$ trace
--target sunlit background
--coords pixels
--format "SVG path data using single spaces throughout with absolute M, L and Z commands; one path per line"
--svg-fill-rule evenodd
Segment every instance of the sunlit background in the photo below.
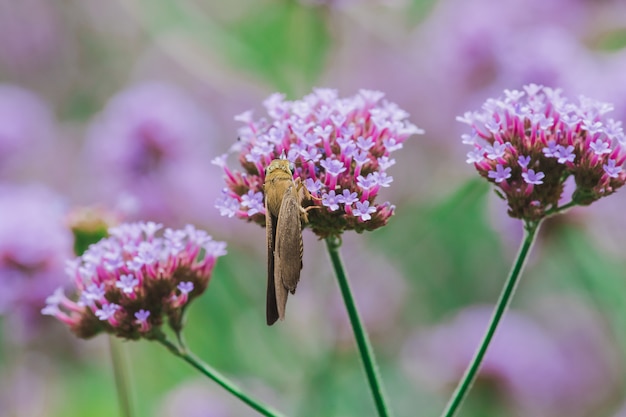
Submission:
M 265 324 L 265 231 L 257 225 L 221 216 L 213 206 L 223 186 L 222 172 L 209 162 L 232 147 L 240 124 L 232 117 L 251 108 L 261 117 L 263 98 L 276 91 L 296 100 L 316 87 L 337 88 L 341 96 L 352 96 L 362 88 L 379 90 L 411 114 L 410 120 L 427 133 L 408 140 L 390 171 L 395 183 L 382 194 L 398 207 L 387 227 L 371 233 L 345 235 L 342 251 L 361 313 L 370 333 L 391 402 L 398 416 L 437 416 L 474 351 L 521 238 L 521 222 L 507 219 L 505 206 L 465 162 L 466 147 L 459 144 L 463 127 L 454 117 L 477 108 L 487 98 L 532 82 L 563 89 L 572 100 L 581 94 L 615 104 L 614 118 L 626 121 L 626 3 L 622 0 L 336 0 L 229 0 L 3 0 L 0 9 L 0 417 L 119 416 L 107 335 L 80 341 L 55 319 L 38 314 L 48 293 L 67 282 L 63 263 L 72 256 L 72 236 L 66 225 L 68 212 L 78 206 L 97 205 L 127 220 L 154 220 L 171 227 L 192 223 L 227 243 L 229 254 L 219 260 L 208 291 L 192 305 L 185 332 L 190 346 L 199 356 L 284 413 L 301 417 L 375 415 L 343 305 L 322 243 L 305 229 L 304 269 L 297 294 L 289 299 L 287 320 L 269 328 Z M 626 189 L 615 195 L 552 220 L 544 226 L 513 304 L 487 356 L 482 373 L 460 415 L 464 417 L 625 417 L 626 325 Z M 223 417 L 255 414 L 154 342 L 112 342 L 121 350 L 135 417 Z

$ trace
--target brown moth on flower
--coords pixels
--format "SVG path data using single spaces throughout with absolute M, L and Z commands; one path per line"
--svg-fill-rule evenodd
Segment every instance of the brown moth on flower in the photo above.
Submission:
M 214 159 L 213 163 L 224 169 L 226 186 L 215 205 L 223 216 L 240 218 L 275 230 L 267 232 L 269 269 L 268 296 L 268 324 L 283 317 L 287 291 L 294 290 L 301 267 L 301 228 L 305 226 L 321 239 L 341 236 L 343 232 L 351 230 L 360 233 L 377 229 L 385 225 L 394 213 L 395 206 L 388 201 L 377 202 L 380 189 L 389 187 L 394 178 L 386 171 L 396 163 L 391 154 L 402 148 L 404 141 L 413 134 L 422 134 L 422 130 L 408 121 L 408 114 L 395 104 L 384 99 L 384 94 L 377 91 L 361 90 L 352 97 L 340 98 L 335 89 L 315 89 L 300 100 L 288 101 L 282 94 L 272 94 L 264 103 L 268 116 L 255 120 L 251 111 L 245 112 L 235 118 L 245 124 L 238 132 L 239 139 L 230 152 L 237 152 L 241 169 L 231 170 L 226 163 L 228 153 Z M 274 271 L 284 275 L 287 259 L 290 263 L 288 269 L 295 269 L 295 278 L 275 278 Z M 291 237 L 290 256 L 280 253 Z M 281 178 L 280 186 L 274 186 L 270 177 Z M 288 206 L 283 213 L 283 204 Z
M 272 325 L 278 318 L 283 319 L 289 291 L 294 294 L 299 280 L 302 267 L 303 244 L 302 235 L 302 222 L 308 222 L 308 217 L 306 211 L 302 206 L 303 200 L 310 200 L 311 196 L 300 180 L 294 181 L 293 176 L 295 169 L 287 159 L 277 159 L 272 161 L 266 170 L 264 184 L 266 220 L 266 234 L 268 265 L 266 313 L 267 324 Z

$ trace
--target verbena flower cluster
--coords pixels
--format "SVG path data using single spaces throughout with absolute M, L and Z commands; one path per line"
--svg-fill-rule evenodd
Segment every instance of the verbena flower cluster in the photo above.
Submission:
M 160 237 L 156 234 L 163 226 L 152 222 L 124 224 L 109 229 L 109 236 L 88 248 L 83 255 L 68 263 L 66 272 L 74 279 L 78 297 L 78 301 L 71 301 L 60 288 L 46 300 L 47 305 L 41 313 L 52 315 L 68 325 L 78 337 L 89 338 L 103 331 L 128 339 L 153 338 L 158 336 L 165 316 L 169 321 L 169 325 L 176 330 L 180 330 L 183 312 L 191 300 L 203 293 L 207 286 L 217 258 L 225 254 L 225 243 L 215 241 L 205 232 L 190 225 L 181 230 L 165 229 Z
M 600 198 L 612 194 L 626 182 L 626 173 L 623 168 L 626 157 L 626 139 L 621 123 L 604 115 L 613 109 L 612 105 L 580 96 L 577 103 L 570 102 L 561 95 L 561 90 L 531 84 L 523 87 L 523 91 L 505 89 L 503 98 L 486 100 L 480 112 L 468 112 L 456 119 L 472 127 L 472 132 L 462 136 L 463 142 L 474 148 L 467 155 L 467 163 L 474 164 L 480 175 L 499 187 L 500 194 L 507 200 L 511 217 L 533 221 L 543 218 L 549 210 L 556 208 L 562 196 L 565 181 L 572 175 L 575 181 L 576 188 L 572 196 L 572 204 L 587 205 Z
M 313 197 L 307 204 L 318 208 L 309 212 L 309 227 L 320 237 L 339 234 L 346 230 L 373 230 L 385 224 L 394 211 L 394 206 L 387 202 L 381 204 L 374 202 L 381 187 L 388 187 L 394 179 L 385 171 L 395 163 L 390 153 L 402 148 L 404 141 L 413 134 L 419 134 L 424 132 L 407 121 L 408 114 L 393 103 L 384 100 L 382 92 L 363 90 L 351 98 L 339 98 L 336 89 L 315 89 L 312 93 L 297 101 L 286 101 L 282 94 L 274 94 L 263 102 L 269 117 L 254 121 L 251 110 L 234 118 L 246 125 L 239 130 L 239 143 L 235 146 L 243 171 L 231 171 L 226 165 L 226 155 L 215 159 L 214 163 L 224 168 L 227 186 L 216 204 L 222 215 L 243 218 L 265 225 L 265 215 L 263 185 L 265 178 L 264 170 L 272 161 L 283 155 L 295 165 L 294 179 L 299 177 Z

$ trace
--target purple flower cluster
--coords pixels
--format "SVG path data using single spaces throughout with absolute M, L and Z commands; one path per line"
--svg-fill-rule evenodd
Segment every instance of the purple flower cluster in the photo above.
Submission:
M 181 230 L 165 229 L 161 236 L 156 236 L 162 225 L 151 222 L 124 224 L 109 229 L 110 236 L 89 247 L 83 255 L 68 263 L 66 272 L 74 279 L 78 295 L 78 301 L 71 301 L 60 288 L 46 300 L 47 306 L 42 310 L 43 314 L 52 315 L 69 326 L 78 337 L 89 338 L 103 330 L 128 339 L 149 338 L 158 336 L 164 315 L 168 318 L 170 326 L 180 330 L 183 310 L 193 298 L 203 293 L 207 287 L 217 257 L 225 254 L 225 243 L 215 241 L 205 232 L 190 225 Z
M 235 117 L 246 125 L 239 132 L 240 143 L 235 148 L 244 172 L 232 171 L 225 164 L 226 155 L 215 159 L 214 163 L 224 168 L 227 187 L 215 205 L 224 216 L 246 218 L 264 226 L 265 220 L 263 185 L 265 178 L 264 170 L 272 161 L 283 155 L 295 165 L 294 179 L 299 177 L 313 197 L 308 204 L 319 208 L 309 211 L 309 227 L 319 236 L 337 235 L 346 230 L 373 230 L 384 225 L 395 209 L 388 201 L 381 204 L 374 203 L 380 188 L 388 187 L 393 180 L 385 171 L 396 162 L 389 154 L 401 148 L 404 141 L 413 134 L 423 133 L 419 128 L 407 121 L 408 114 L 393 103 L 383 100 L 384 94 L 377 91 L 362 90 L 353 97 L 341 99 L 333 89 L 315 89 L 312 93 L 297 101 L 286 101 L 281 93 L 272 95 L 263 102 L 270 119 L 254 120 L 250 111 Z
M 462 136 L 463 142 L 474 148 L 467 155 L 467 163 L 473 164 L 481 175 L 498 186 L 509 205 L 509 213 L 512 217 L 533 221 L 543 218 L 551 210 L 556 209 L 562 196 L 565 181 L 572 175 L 577 186 L 572 196 L 572 204 L 587 205 L 600 198 L 612 194 L 626 182 L 626 172 L 623 168 L 626 157 L 626 139 L 621 123 L 604 116 L 614 108 L 609 104 L 600 102 L 581 96 L 578 103 L 573 103 L 561 96 L 561 90 L 531 84 L 523 87 L 523 91 L 505 89 L 503 98 L 486 100 L 480 112 L 468 112 L 457 120 L 472 126 L 472 132 Z

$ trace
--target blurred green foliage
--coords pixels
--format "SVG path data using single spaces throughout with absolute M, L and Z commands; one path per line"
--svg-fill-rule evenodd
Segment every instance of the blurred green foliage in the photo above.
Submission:
M 315 85 L 318 76 L 325 65 L 331 40 L 322 11 L 318 9 L 305 8 L 294 1 L 285 6 L 276 5 L 255 8 L 240 21 L 230 25 L 229 32 L 246 47 L 241 49 L 225 49 L 225 51 L 239 68 L 248 68 L 251 72 L 263 77 L 280 91 L 284 92 L 293 99 L 309 90 L 311 85 Z
M 604 33 L 595 41 L 595 45 L 598 49 L 607 51 L 611 52 L 615 52 L 620 50 L 626 47 L 626 29 L 618 29 Z
M 456 308 L 473 303 L 491 301 L 495 299 L 505 277 L 507 265 L 498 235 L 487 222 L 487 193 L 491 191 L 489 185 L 479 178 L 469 182 L 443 201 L 432 205 L 424 204 L 398 208 L 398 213 L 389 225 L 370 239 L 372 245 L 385 253 L 403 269 L 412 287 L 411 299 L 416 300 L 407 306 L 409 316 L 437 320 Z
M 221 22 L 213 16 L 183 3 L 171 0 L 146 1 L 142 11 L 147 11 L 148 28 L 154 36 L 171 35 L 180 36 L 187 43 L 197 45 L 202 49 L 219 51 L 234 67 L 261 78 L 279 91 L 283 92 L 292 98 L 309 90 L 315 83 L 325 65 L 331 41 L 323 9 L 306 7 L 296 1 L 251 4 L 242 15 L 233 21 Z

